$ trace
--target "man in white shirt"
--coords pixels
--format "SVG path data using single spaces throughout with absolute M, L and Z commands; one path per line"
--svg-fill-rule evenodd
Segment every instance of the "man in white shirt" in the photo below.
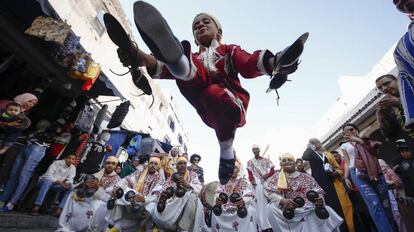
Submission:
M 107 224 L 104 217 L 108 214 L 107 206 L 106 205 L 111 196 L 114 187 L 120 179 L 118 175 L 114 171 L 119 161 L 117 157 L 109 156 L 105 161 L 105 167 L 100 171 L 94 174 L 95 178 L 88 179 L 84 179 L 82 184 L 78 186 L 76 191 L 74 191 L 68 199 L 62 211 L 59 221 L 60 228 L 57 231 L 71 232 L 78 231 L 105 231 Z M 79 193 L 81 188 L 84 188 L 86 193 L 82 194 Z
M 68 155 L 64 160 L 55 160 L 44 175 L 40 176 L 37 186 L 40 187 L 34 206 L 31 211 L 31 215 L 39 215 L 39 209 L 43 202 L 46 195 L 50 189 L 52 189 L 60 194 L 63 194 L 63 197 L 55 213 L 57 215 L 59 215 L 70 193 L 72 188 L 73 180 L 76 174 L 76 169 L 73 164 L 76 158 L 75 154 Z

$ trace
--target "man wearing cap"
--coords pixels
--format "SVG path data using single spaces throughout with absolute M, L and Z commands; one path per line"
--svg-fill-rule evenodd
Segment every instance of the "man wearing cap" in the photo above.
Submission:
M 177 158 L 177 178 L 175 183 L 173 176 L 168 178 L 163 187 L 163 191 L 160 197 L 163 198 L 166 196 L 165 190 L 170 187 L 177 189 L 177 185 L 185 189 L 185 195 L 181 198 L 174 195 L 169 199 L 166 200 L 166 207 L 162 212 L 154 211 L 153 220 L 160 229 L 171 229 L 175 228 L 175 231 L 206 231 L 207 227 L 204 220 L 203 206 L 198 196 L 202 188 L 201 184 L 196 173 L 187 170 L 187 163 L 188 161 L 186 157 L 181 156 Z
M 315 213 L 315 207 L 324 207 L 324 202 L 322 196 L 324 192 L 322 188 L 318 184 L 313 177 L 307 174 L 296 171 L 296 165 L 294 156 L 287 153 L 282 155 L 280 163 L 281 167 L 281 170 L 277 170 L 275 174 L 265 183 L 265 193 L 270 202 L 268 205 L 267 212 L 269 220 L 272 226 L 273 231 L 288 231 L 292 232 L 297 231 L 303 232 L 324 231 L 336 231 L 343 221 L 329 206 L 325 206 L 330 216 L 327 219 L 323 220 L 317 217 Z M 312 190 L 318 193 L 319 197 L 315 199 L 315 203 L 311 203 L 306 197 L 306 193 L 311 190 Z M 297 204 L 292 200 L 296 197 L 302 197 L 305 201 L 305 205 L 300 208 L 296 208 Z M 294 209 L 294 216 L 291 220 L 284 217 L 283 212 L 286 209 Z
M 190 161 L 191 164 L 187 169 L 190 171 L 197 173 L 199 180 L 203 186 L 204 184 L 204 173 L 203 168 L 198 165 L 201 160 L 201 156 L 197 154 L 193 154 L 192 156 L 191 154 Z
M 219 232 L 228 232 L 233 231 L 246 232 L 257 231 L 257 219 L 256 208 L 263 211 L 265 209 L 256 207 L 254 200 L 254 190 L 251 184 L 241 176 L 241 163 L 237 159 L 233 175 L 227 184 L 223 185 L 219 184 L 215 192 L 216 201 L 216 205 L 222 208 L 222 213 L 219 215 L 212 214 L 212 231 Z M 229 196 L 235 192 L 241 196 L 234 204 L 229 200 L 225 204 L 219 197 L 222 192 Z M 243 218 L 239 217 L 237 213 L 238 208 L 243 206 L 247 208 L 247 216 Z
M 246 122 L 245 116 L 249 101 L 250 95 L 241 85 L 238 74 L 249 79 L 264 75 L 271 75 L 279 59 L 282 60 L 282 52 L 278 55 L 273 55 L 269 50 L 258 50 L 252 53 L 248 53 L 239 46 L 233 44 L 227 45 L 222 43 L 223 28 L 219 20 L 211 14 L 201 13 L 194 18 L 192 25 L 192 30 L 195 41 L 199 48 L 198 53 L 191 53 L 191 44 L 187 41 L 179 42 L 172 33 L 166 21 L 154 7 L 142 1 L 137 1 L 134 6 L 135 23 L 145 42 L 154 55 L 150 55 L 135 47 L 128 51 L 118 50 L 119 57 L 124 66 L 145 66 L 151 78 L 170 79 L 175 79 L 181 93 L 195 109 L 205 124 L 215 130 L 216 136 L 219 142 L 220 150 L 219 181 L 223 184 L 227 183 L 233 173 L 235 158 L 233 146 L 233 142 L 237 128 L 243 126 Z M 297 59 L 301 52 L 297 55 L 292 55 L 291 63 L 281 68 L 280 72 L 284 77 L 296 70 L 298 64 Z M 157 28 L 160 30 L 150 30 L 150 28 Z M 145 22 L 152 22 L 150 26 Z M 136 87 L 140 88 L 139 82 Z
M 402 218 L 405 224 L 408 231 L 414 231 L 414 220 L 413 222 L 414 214 L 414 158 L 412 152 L 408 147 L 404 139 L 398 139 L 396 143 L 399 156 L 395 163 L 394 169 L 396 174 L 401 178 L 403 184 L 403 188 L 396 193 L 396 200 L 398 201 L 399 209 Z
M 73 228 L 92 228 L 97 230 L 102 229 L 107 225 L 104 218 L 108 213 L 106 206 L 106 202 L 109 200 L 116 185 L 120 178 L 116 173 L 115 169 L 119 162 L 117 157 L 113 156 L 109 156 L 106 160 L 103 169 L 93 175 L 96 179 L 89 179 L 84 182 L 86 187 L 95 191 L 91 197 L 85 196 L 81 197 L 75 190 L 67 201 L 59 219 L 59 223 L 63 231 L 69 231 L 73 230 L 78 231 Z
M 160 163 L 160 158 L 157 156 L 151 156 L 147 166 L 142 170 L 138 170 L 123 179 L 117 184 L 117 188 L 122 188 L 125 194 L 129 191 L 134 191 L 135 195 L 128 200 L 123 197 L 117 200 L 115 207 L 107 218 L 109 223 L 115 226 L 109 231 L 132 231 L 136 232 L 140 229 L 147 230 L 153 225 L 151 217 L 154 213 L 159 195 L 162 189 L 164 182 L 164 180 L 159 173 Z M 144 218 L 138 218 L 138 215 L 131 212 L 131 203 L 136 204 L 142 204 L 147 212 Z
M 247 165 L 248 177 L 250 182 L 255 188 L 255 193 L 258 210 L 257 211 L 258 217 L 259 230 L 264 231 L 271 228 L 271 226 L 267 218 L 264 214 L 264 210 L 267 204 L 267 200 L 264 194 L 263 189 L 264 182 L 271 176 L 275 173 L 274 166 L 271 160 L 260 155 L 260 147 L 255 144 L 252 147 L 252 151 L 255 157 L 248 161 Z

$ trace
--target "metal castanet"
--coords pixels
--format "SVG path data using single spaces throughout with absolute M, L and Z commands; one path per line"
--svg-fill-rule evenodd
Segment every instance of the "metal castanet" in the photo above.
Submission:
M 329 213 L 325 207 L 321 206 L 316 206 L 315 211 L 316 216 L 321 219 L 323 220 L 329 218 Z M 311 190 L 307 192 L 306 195 L 309 201 L 312 201 L 310 202 L 315 203 L 316 200 L 319 196 L 320 195 L 316 192 L 312 190 Z

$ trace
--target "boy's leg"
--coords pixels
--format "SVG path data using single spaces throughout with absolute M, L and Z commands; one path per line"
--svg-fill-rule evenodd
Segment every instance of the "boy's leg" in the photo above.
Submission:
M 40 179 L 37 184 L 38 187 L 40 187 L 38 194 L 34 203 L 35 205 L 40 206 L 42 205 L 45 197 L 51 187 L 52 187 L 53 183 L 51 180 L 47 179 Z
M 207 111 L 205 115 L 202 116 L 204 121 L 215 130 L 220 147 L 220 158 L 219 175 L 220 183 L 224 184 L 228 182 L 232 175 L 234 170 L 235 156 L 235 152 L 233 146 L 233 141 L 235 136 L 236 128 L 245 124 L 245 113 L 243 104 L 238 97 L 226 88 L 218 84 L 215 84 L 208 87 L 202 92 L 201 101 Z
M 175 77 L 181 80 L 189 80 L 190 66 L 190 62 L 184 54 L 183 49 L 178 39 L 175 37 L 167 23 L 158 10 L 148 3 L 141 1 L 134 2 L 134 20 L 138 30 L 142 38 L 157 60 L 164 62 L 171 74 Z

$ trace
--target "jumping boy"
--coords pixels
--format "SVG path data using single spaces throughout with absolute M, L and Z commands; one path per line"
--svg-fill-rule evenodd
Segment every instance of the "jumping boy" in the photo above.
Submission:
M 308 36 L 308 32 L 301 36 L 294 44 L 283 51 L 274 55 L 269 50 L 259 50 L 250 54 L 234 44 L 228 45 L 221 43 L 222 35 L 222 26 L 216 17 L 206 13 L 200 13 L 193 19 L 192 28 L 195 41 L 199 48 L 199 52 L 192 54 L 190 43 L 186 41 L 179 42 L 162 16 L 152 5 L 142 1 L 136 1 L 134 5 L 134 17 L 135 23 L 141 36 L 153 55 L 146 54 L 135 46 L 127 51 L 118 48 L 118 55 L 124 66 L 145 66 L 152 78 L 167 79 L 175 79 L 180 92 L 197 111 L 204 123 L 215 130 L 220 147 L 220 154 L 219 177 L 220 183 L 225 184 L 231 178 L 235 163 L 235 156 L 233 146 L 236 128 L 245 125 L 245 116 L 249 101 L 249 94 L 241 85 L 238 74 L 246 78 L 253 78 L 263 75 L 272 75 L 281 80 L 286 79 L 288 74 L 292 73 L 296 70 L 299 63 L 298 59 L 302 52 L 304 43 Z

